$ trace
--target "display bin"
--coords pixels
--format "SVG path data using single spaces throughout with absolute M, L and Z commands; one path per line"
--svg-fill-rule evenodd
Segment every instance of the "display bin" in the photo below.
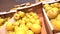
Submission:
M 0 18 L 4 18 L 3 19 L 10 17 L 11 19 L 12 17 L 13 16 L 15 12 L 11 12 L 7 13 L 0 13 Z M 5 21 L 3 25 L 0 25 L 0 34 L 6 34 L 6 28 L 5 30 L 6 23 L 8 20 L 6 22 Z
M 45 9 L 43 7 L 43 12 L 45 17 L 47 26 L 50 32 L 50 33 L 55 34 L 60 34 L 60 31 L 54 29 L 48 17 Z M 50 4 L 48 5 L 56 3 L 60 3 L 60 1 L 54 1 L 52 2 L 47 2 L 42 4 L 46 5 L 44 4 Z
M 40 34 L 47 34 L 46 28 L 45 25 L 44 17 L 42 7 L 43 7 L 41 2 L 35 4 L 33 4 L 29 6 L 25 6 L 21 8 L 19 8 L 15 11 L 10 12 L 12 11 L 5 13 L 2 14 L 1 12 L 0 16 L 1 14 L 1 18 L 2 16 L 7 17 L 8 16 L 12 18 L 7 21 L 11 22 L 14 22 L 14 18 L 13 15 L 19 11 L 24 11 L 22 12 L 28 13 L 30 9 L 31 10 L 32 9 L 39 17 L 40 20 L 41 18 L 41 28 L 42 26 Z M 0 29 L 0 34 L 6 34 L 7 33 L 6 26 L 6 22 Z

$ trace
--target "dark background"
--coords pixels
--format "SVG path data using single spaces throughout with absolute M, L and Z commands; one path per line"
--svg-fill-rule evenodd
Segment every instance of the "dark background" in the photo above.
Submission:
M 35 3 L 35 0 L 0 0 L 0 12 L 8 11 L 15 5 L 21 4 L 29 2 L 31 3 Z

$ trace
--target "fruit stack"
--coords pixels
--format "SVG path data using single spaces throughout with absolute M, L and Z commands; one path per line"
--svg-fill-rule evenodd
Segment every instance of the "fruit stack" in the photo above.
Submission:
M 9 17 L 4 18 L 0 17 L 0 28 L 11 18 Z
M 6 26 L 7 34 L 40 34 L 41 32 L 41 27 L 42 29 L 41 25 L 41 21 L 39 17 L 35 12 L 31 11 L 27 13 L 26 13 L 23 11 L 17 11 L 19 12 L 15 13 L 13 17 L 14 17 L 15 22 L 13 23 L 8 21 L 6 22 Z
M 49 19 L 54 29 L 55 30 L 56 30 L 60 31 L 60 3 L 56 3 L 58 2 L 50 4 L 46 4 L 45 3 L 44 8 Z

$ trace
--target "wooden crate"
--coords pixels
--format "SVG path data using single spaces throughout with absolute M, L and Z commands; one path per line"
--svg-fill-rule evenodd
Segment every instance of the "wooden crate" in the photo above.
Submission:
M 14 12 L 13 11 L 11 15 L 11 13 L 6 14 L 8 13 L 1 15 L 5 17 L 6 16 L 13 15 L 11 16 L 12 18 L 8 21 L 11 21 L 13 17 L 14 13 L 16 13 L 16 11 L 18 11 L 17 12 L 21 10 L 22 11 L 27 12 L 32 9 L 34 10 L 34 13 L 35 11 L 37 15 L 38 15 L 42 22 L 42 26 L 41 33 L 39 34 L 47 34 L 48 32 L 47 33 L 46 28 L 44 18 L 42 7 L 43 7 L 41 2 L 35 4 L 33 4 L 30 6 L 28 6 L 20 8 L 17 10 Z M 0 34 L 6 34 L 7 30 L 6 32 L 5 25 L 1 28 L 0 29 Z
M 46 21 L 47 26 L 51 34 L 60 34 L 60 31 L 54 30 L 54 29 L 48 17 L 44 8 L 43 9 L 43 10 Z M 51 2 L 43 3 L 44 4 L 51 4 L 56 3 L 60 3 L 60 1 L 53 1 L 55 2 Z

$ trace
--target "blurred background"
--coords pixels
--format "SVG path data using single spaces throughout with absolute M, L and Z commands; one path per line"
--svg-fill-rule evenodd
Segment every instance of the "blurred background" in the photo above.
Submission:
M 0 0 L 0 12 L 3 11 L 1 12 L 5 11 L 9 11 L 14 5 L 17 5 L 29 2 L 31 3 L 35 3 L 35 0 Z
M 44 1 L 55 1 L 53 0 L 0 0 L 0 12 L 2 12 L 9 11 L 13 6 L 18 5 L 29 2 L 32 4 L 37 2 Z

